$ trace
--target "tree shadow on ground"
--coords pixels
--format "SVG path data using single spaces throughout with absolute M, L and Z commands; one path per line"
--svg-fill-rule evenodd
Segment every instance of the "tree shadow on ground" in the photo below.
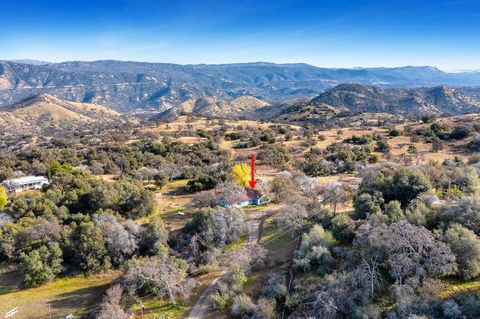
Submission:
M 12 269 L 10 270 L 6 270 L 2 272 L 0 272 L 0 295 L 4 295 L 21 288 L 22 284 L 22 278 L 21 274 L 18 270 Z
M 66 309 L 82 309 L 86 313 L 90 312 L 95 306 L 99 305 L 106 291 L 112 284 L 109 283 L 98 286 L 78 289 L 70 292 L 58 295 L 56 299 L 50 302 L 49 303 L 52 311 L 59 312 Z

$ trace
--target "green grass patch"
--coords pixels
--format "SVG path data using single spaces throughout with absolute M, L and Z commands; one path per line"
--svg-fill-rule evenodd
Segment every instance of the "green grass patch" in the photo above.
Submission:
M 187 209 L 183 206 L 177 206 L 168 209 L 161 213 L 160 216 L 164 221 L 174 221 L 183 220 L 191 218 L 192 212 L 185 210 Z M 179 213 L 184 213 L 182 214 Z
M 225 251 L 230 251 L 235 249 L 243 245 L 246 241 L 248 236 L 247 234 L 243 234 L 237 242 L 231 243 L 224 247 Z
M 449 298 L 457 293 L 464 292 L 472 292 L 480 296 L 480 280 L 472 280 L 468 281 L 457 278 L 451 278 L 442 281 L 444 289 L 436 295 L 440 298 L 445 299 Z
M 144 299 L 143 303 L 145 307 L 144 310 L 144 319 L 171 319 L 180 318 L 188 313 L 190 309 L 189 305 L 182 302 L 178 302 L 174 305 L 170 304 L 168 301 L 164 300 L 163 301 L 156 298 L 149 298 L 145 300 Z M 137 303 L 133 308 L 137 316 L 136 317 L 140 318 L 141 312 L 140 307 Z
M 183 227 L 185 223 L 191 220 L 193 213 L 192 211 L 188 211 L 184 206 L 175 206 L 177 207 L 173 207 L 166 210 L 157 217 L 159 217 L 164 221 L 167 226 L 173 226 L 175 225 L 179 227 Z M 179 214 L 181 212 L 184 214 Z
M 177 196 L 180 195 L 185 192 L 185 188 L 189 180 L 187 179 L 183 179 L 179 180 L 174 180 L 169 182 L 163 187 L 160 189 L 156 189 L 162 193 L 177 193 Z
M 279 232 L 276 222 L 272 219 L 266 219 L 263 225 L 263 230 L 261 242 L 268 242 L 267 246 L 285 246 L 291 244 L 294 239 L 291 237 L 290 233 L 281 231 Z
M 388 296 L 382 297 L 379 301 L 380 306 L 383 312 L 387 312 L 392 311 L 395 309 L 397 305 L 394 299 Z
M 180 179 L 178 180 L 174 180 L 169 182 L 165 187 L 165 189 L 172 189 L 177 190 L 181 188 L 185 187 L 189 180 L 190 179 Z
M 178 212 L 185 212 L 183 213 L 187 214 L 185 206 L 175 206 L 177 207 L 172 207 L 165 210 L 161 215 L 166 217 L 167 216 L 171 215 L 178 214 Z
M 264 204 L 262 205 L 248 205 L 242 208 L 245 208 L 243 209 L 249 212 L 258 211 L 265 211 L 270 209 L 270 207 L 268 205 Z

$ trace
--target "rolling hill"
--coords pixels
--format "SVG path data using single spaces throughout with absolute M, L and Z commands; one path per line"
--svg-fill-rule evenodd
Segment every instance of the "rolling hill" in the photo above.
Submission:
M 123 115 L 104 106 L 95 104 L 70 102 L 62 100 L 47 94 L 39 94 L 28 98 L 20 102 L 6 107 L 0 108 L 0 129 L 5 132 L 13 132 L 17 131 L 26 132 L 51 132 L 65 130 L 75 130 L 132 124 L 137 122 L 127 118 Z

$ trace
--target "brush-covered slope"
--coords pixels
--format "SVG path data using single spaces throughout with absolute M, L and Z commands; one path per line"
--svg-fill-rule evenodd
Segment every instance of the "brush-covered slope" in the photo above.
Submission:
M 175 118 L 180 115 L 188 115 L 190 114 L 199 116 L 225 118 L 252 117 L 257 110 L 269 105 L 268 103 L 251 96 L 242 96 L 231 100 L 227 100 L 208 97 L 202 98 L 193 98 L 177 105 L 166 111 L 159 114 L 154 117 L 155 120 Z
M 343 108 L 336 108 L 327 104 L 306 102 L 307 103 L 301 103 L 295 104 L 285 109 L 281 114 L 274 117 L 273 119 L 278 121 L 292 123 L 305 123 L 307 122 L 315 124 L 324 122 L 340 114 L 347 110 Z
M 446 86 L 442 86 L 427 88 L 416 88 L 408 89 L 390 88 L 388 89 L 371 86 L 355 84 L 342 84 L 321 94 L 317 97 L 310 101 L 311 104 L 318 105 L 324 104 L 354 112 L 386 113 L 405 114 L 420 114 L 431 113 L 440 115 L 443 114 L 458 114 L 475 113 L 480 112 L 480 101 L 472 94 L 466 90 L 461 88 L 451 88 Z

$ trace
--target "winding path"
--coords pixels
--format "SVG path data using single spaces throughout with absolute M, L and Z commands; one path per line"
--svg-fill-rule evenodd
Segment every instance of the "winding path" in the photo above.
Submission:
M 210 296 L 214 291 L 215 286 L 221 278 L 222 279 L 227 274 L 228 270 L 224 269 L 214 280 L 212 280 L 203 292 L 198 300 L 191 310 L 187 318 L 188 319 L 202 319 L 209 307 L 210 303 Z M 255 243 L 260 240 L 260 225 L 261 221 L 258 219 L 254 219 L 247 222 L 248 237 L 246 245 L 250 245 Z

